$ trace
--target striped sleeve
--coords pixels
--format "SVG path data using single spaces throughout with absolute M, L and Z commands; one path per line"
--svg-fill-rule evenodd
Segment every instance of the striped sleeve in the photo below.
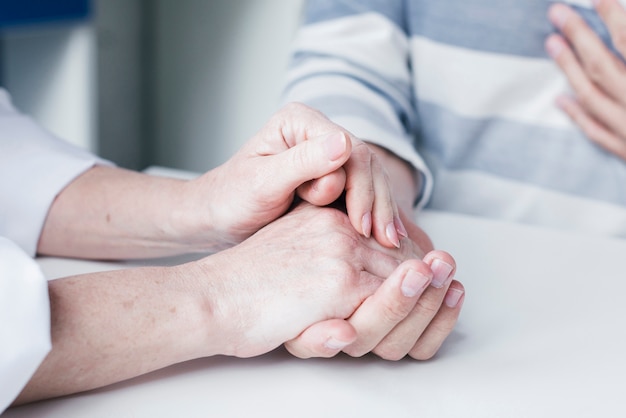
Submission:
M 409 41 L 404 25 L 404 1 L 335 1 L 317 0 L 306 2 L 303 23 L 295 39 L 283 100 L 301 102 L 319 110 L 336 123 L 344 127 L 358 137 L 387 149 L 411 164 L 423 179 L 423 188 L 418 208 L 424 204 L 432 188 L 432 177 L 423 160 L 415 149 L 414 138 L 419 129 L 412 91 L 412 76 L 409 64 Z

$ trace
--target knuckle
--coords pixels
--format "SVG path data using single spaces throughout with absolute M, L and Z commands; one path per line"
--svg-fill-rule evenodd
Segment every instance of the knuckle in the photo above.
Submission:
M 409 352 L 409 356 L 413 359 L 423 361 L 431 359 L 436 354 L 437 350 L 436 348 L 425 347 L 423 346 L 418 346 Z
M 302 103 L 298 102 L 289 102 L 284 106 L 282 110 L 285 112 L 290 113 L 297 113 L 305 111 L 309 108 L 308 107 Z
M 444 321 L 440 321 L 434 324 L 431 324 L 431 332 L 436 336 L 443 342 L 451 333 L 455 327 L 456 321 L 455 319 L 451 319 Z
M 362 357 L 368 353 L 366 349 L 354 347 L 353 346 L 349 346 L 343 350 L 343 352 L 351 357 L 356 358 Z
M 418 301 L 415 309 L 417 309 L 423 317 L 432 318 L 439 312 L 440 304 L 426 297 L 421 297 Z
M 290 167 L 296 167 L 302 169 L 306 167 L 310 167 L 313 162 L 312 159 L 313 157 L 308 152 L 304 152 L 302 148 L 298 148 L 298 151 L 289 153 L 289 161 Z
M 595 89 L 589 84 L 585 83 L 583 86 L 579 87 L 576 94 L 578 102 L 585 107 L 591 107 L 595 101 L 597 96 Z
M 451 320 L 449 321 L 445 321 L 435 324 L 431 324 L 428 329 L 428 340 L 418 342 L 409 353 L 410 357 L 419 360 L 427 360 L 435 356 L 441 346 L 445 340 L 450 334 L 454 328 L 456 320 Z
M 320 118 L 327 119 L 322 112 L 307 105 L 303 103 L 299 102 L 289 102 L 282 108 L 282 112 L 302 118 L 308 117 L 315 118 Z
M 585 70 L 588 75 L 592 80 L 597 82 L 602 80 L 605 76 L 606 62 L 600 57 L 594 54 L 594 55 L 587 58 L 584 62 L 584 66 Z
M 411 306 L 404 303 L 398 303 L 395 299 L 390 301 L 385 301 L 381 308 L 381 315 L 384 321 L 391 324 L 394 324 L 399 322 L 405 318 L 411 310 Z
M 371 164 L 372 158 L 373 158 L 373 154 L 369 147 L 365 142 L 358 140 L 353 146 L 353 152 L 354 156 L 364 163 Z
M 352 291 L 355 283 L 358 279 L 359 275 L 356 270 L 347 260 L 340 260 L 336 260 L 332 269 L 333 274 L 330 274 L 331 277 L 335 276 L 335 280 L 332 282 L 337 284 L 339 288 L 342 288 L 343 293 L 348 293 Z
M 381 358 L 385 360 L 392 361 L 398 361 L 403 359 L 407 354 L 407 350 L 394 344 L 382 344 L 374 350 L 374 353 Z

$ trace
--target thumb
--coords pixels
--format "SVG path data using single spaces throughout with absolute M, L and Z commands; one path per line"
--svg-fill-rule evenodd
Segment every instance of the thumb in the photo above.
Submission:
M 302 142 L 289 149 L 267 158 L 270 166 L 266 168 L 268 173 L 276 173 L 273 193 L 291 193 L 303 183 L 326 176 L 341 167 L 349 159 L 351 152 L 351 142 L 345 133 L 337 131 Z
M 313 324 L 294 339 L 286 342 L 284 346 L 294 356 L 299 358 L 324 357 L 326 358 L 334 356 L 357 339 L 357 332 L 347 320 L 337 319 L 330 319 Z

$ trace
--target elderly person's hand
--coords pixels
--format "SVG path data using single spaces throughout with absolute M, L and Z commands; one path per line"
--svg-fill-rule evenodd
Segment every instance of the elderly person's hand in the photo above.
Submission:
M 300 335 L 304 329 L 347 319 L 356 321 L 355 327 L 367 337 L 367 330 L 377 334 L 382 323 L 380 318 L 355 317 L 354 311 L 376 313 L 369 305 L 375 306 L 382 299 L 389 300 L 399 294 L 412 307 L 431 280 L 430 267 L 420 259 L 405 260 L 405 249 L 388 248 L 358 233 L 343 212 L 333 208 L 320 208 L 303 202 L 285 215 L 266 226 L 238 245 L 199 260 L 172 267 L 150 267 L 94 273 L 50 281 L 52 349 L 18 399 L 19 403 L 84 391 L 123 380 L 190 359 L 218 355 L 245 357 L 261 355 Z M 326 328 L 322 343 L 335 348 L 343 339 L 342 331 Z M 372 301 L 367 301 L 382 285 L 386 290 Z M 392 315 L 397 311 L 381 312 Z
M 546 49 L 566 75 L 574 92 L 575 97 L 563 96 L 558 98 L 558 104 L 563 109 L 591 140 L 626 161 L 626 66 L 620 57 L 611 51 L 575 11 L 563 4 L 554 4 L 549 11 L 549 18 L 564 36 L 553 34 L 546 41 Z M 597 12 L 608 27 L 614 47 L 622 56 L 626 56 L 626 12 L 617 0 L 594 0 Z
M 423 231 L 409 219 L 405 218 L 404 222 L 408 227 L 409 237 L 403 240 L 401 251 L 404 261 L 373 295 L 369 296 L 347 320 L 341 321 L 336 319 L 318 323 L 307 329 L 295 339 L 286 343 L 286 348 L 294 355 L 300 357 L 330 357 L 342 351 L 352 356 L 362 356 L 370 351 L 387 360 L 399 360 L 407 355 L 418 360 L 426 360 L 435 355 L 456 324 L 463 304 L 465 292 L 463 285 L 454 279 L 456 268 L 455 260 L 446 252 L 433 250 L 430 240 Z

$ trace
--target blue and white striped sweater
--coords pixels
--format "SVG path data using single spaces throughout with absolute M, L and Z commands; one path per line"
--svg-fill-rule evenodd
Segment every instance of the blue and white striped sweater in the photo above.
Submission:
M 352 1 L 313 0 L 306 4 L 303 24 L 296 39 L 285 95 L 285 101 L 300 101 L 317 108 L 360 137 L 389 149 L 424 173 L 427 179 L 424 202 L 433 208 L 494 218 L 626 237 L 626 163 L 591 143 L 554 104 L 556 96 L 568 90 L 567 80 L 544 52 L 544 40 L 554 30 L 547 18 L 547 11 L 552 2 L 544 0 L 474 0 Z M 586 0 L 569 0 L 571 4 L 609 45 L 608 32 Z

